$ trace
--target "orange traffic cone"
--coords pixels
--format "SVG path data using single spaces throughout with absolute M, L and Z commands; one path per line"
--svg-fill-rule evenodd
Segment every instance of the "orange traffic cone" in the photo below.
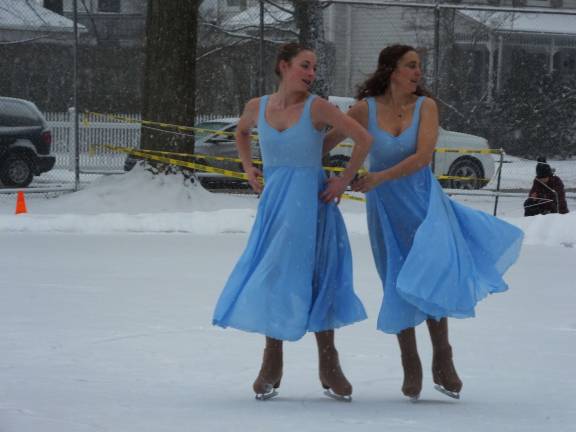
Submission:
M 18 214 L 27 213 L 27 211 L 25 199 L 23 191 L 19 191 L 17 195 L 15 214 Z

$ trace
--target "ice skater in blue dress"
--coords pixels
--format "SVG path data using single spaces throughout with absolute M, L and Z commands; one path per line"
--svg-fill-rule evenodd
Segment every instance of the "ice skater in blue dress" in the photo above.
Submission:
M 353 288 L 351 251 L 344 223 L 336 203 L 362 164 L 369 150 L 372 138 L 364 128 L 323 99 L 310 94 L 309 89 L 315 79 L 316 59 L 314 52 L 295 43 L 280 47 L 275 70 L 281 81 L 276 93 L 248 101 L 237 127 L 236 142 L 240 157 L 251 186 L 258 193 L 262 192 L 255 221 L 246 247 L 219 298 L 213 317 L 213 324 L 262 334 L 267 336 L 260 373 L 252 386 L 258 399 L 266 399 L 275 395 L 281 381 L 283 364 L 282 349 L 284 340 L 293 341 L 300 339 L 307 332 L 315 332 L 319 353 L 319 372 L 321 383 L 329 396 L 349 400 L 353 389 L 341 370 L 334 342 L 334 329 L 365 319 L 365 311 Z M 333 127 L 356 142 L 349 164 L 341 176 L 326 180 L 321 161 L 324 131 L 327 126 Z M 257 124 L 263 164 L 264 188 L 259 180 L 262 174 L 252 163 L 250 150 L 251 130 Z
M 397 334 L 404 373 L 402 392 L 413 400 L 418 399 L 422 386 L 422 368 L 416 347 L 415 326 L 426 320 L 433 347 L 432 371 L 436 390 L 458 399 L 462 384 L 453 364 L 451 346 L 449 342 L 447 317 L 464 318 L 474 316 L 475 305 L 490 293 L 503 292 L 508 288 L 502 276 L 518 257 L 523 237 L 521 230 L 493 216 L 464 206 L 450 199 L 433 176 L 430 166 L 439 130 L 438 110 L 434 100 L 426 96 L 419 83 L 422 76 L 420 58 L 411 46 L 395 45 L 383 49 L 379 56 L 377 70 L 359 88 L 358 101 L 348 113 L 367 128 L 374 138 L 369 157 L 369 172 L 353 184 L 354 190 L 366 192 L 369 235 L 376 266 L 383 284 L 384 295 L 377 326 L 383 332 Z M 325 140 L 326 152 L 343 138 L 332 131 Z

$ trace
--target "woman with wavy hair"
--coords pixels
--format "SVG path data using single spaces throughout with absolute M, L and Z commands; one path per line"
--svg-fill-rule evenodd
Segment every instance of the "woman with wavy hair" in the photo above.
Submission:
M 463 385 L 454 366 L 448 335 L 448 317 L 462 318 L 474 316 L 475 304 L 489 294 L 504 291 L 508 288 L 501 276 L 515 261 L 519 255 L 523 234 L 519 229 L 493 216 L 464 206 L 450 199 L 433 176 L 430 166 L 438 135 L 439 125 L 437 104 L 420 85 L 422 75 L 420 57 L 414 48 L 404 45 L 394 45 L 383 49 L 379 55 L 377 69 L 359 88 L 357 100 L 348 114 L 367 128 L 374 138 L 369 155 L 369 172 L 353 184 L 354 190 L 366 192 L 369 235 L 375 263 L 384 287 L 384 295 L 377 326 L 379 330 L 397 335 L 404 374 L 402 392 L 413 400 L 418 399 L 422 388 L 422 368 L 416 345 L 415 327 L 426 320 L 433 347 L 432 372 L 436 389 L 457 399 Z M 343 139 L 339 131 L 332 131 L 325 140 L 324 151 L 328 151 Z

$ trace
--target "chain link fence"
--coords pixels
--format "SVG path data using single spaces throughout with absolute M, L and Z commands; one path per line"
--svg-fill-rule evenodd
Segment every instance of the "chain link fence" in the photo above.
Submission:
M 449 3 L 410 3 L 350 0 L 325 2 L 322 18 L 326 36 L 329 94 L 348 98 L 375 67 L 378 54 L 383 47 L 395 43 L 409 44 L 420 50 L 425 71 L 425 82 L 438 98 L 443 129 L 435 158 L 435 173 L 451 193 L 491 194 L 496 189 L 525 196 L 533 183 L 537 156 L 545 156 L 564 182 L 569 196 L 576 196 L 576 36 L 576 13 L 569 2 L 538 2 L 541 8 L 507 7 L 505 2 L 492 1 L 480 6 Z M 74 188 L 100 174 L 123 172 L 126 156 L 108 150 L 103 144 L 138 148 L 142 127 L 139 123 L 142 101 L 146 0 L 69 1 L 3 0 L 0 6 L 0 58 L 9 60 L 0 62 L 0 131 L 1 135 L 0 192 L 8 192 L 25 185 L 31 190 Z M 233 121 L 249 98 L 273 91 L 276 83 L 272 66 L 278 44 L 297 39 L 298 33 L 291 0 L 205 0 L 201 2 L 197 59 L 197 124 L 206 119 Z M 7 124 L 15 100 L 6 98 L 24 99 L 36 105 L 43 119 L 27 125 L 36 136 L 23 136 L 22 126 Z M 504 155 L 484 153 L 487 149 L 503 149 Z M 7 154 L 23 155 L 17 164 L 13 155 L 7 165 Z M 74 105 L 78 106 L 78 146 Z M 20 111 L 35 109 L 29 104 Z

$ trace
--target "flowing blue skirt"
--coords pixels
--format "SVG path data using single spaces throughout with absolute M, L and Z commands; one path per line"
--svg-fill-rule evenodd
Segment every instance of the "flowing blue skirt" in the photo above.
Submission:
M 365 319 L 366 315 L 363 306 L 353 290 L 352 257 L 346 229 L 338 207 L 334 204 L 324 204 L 317 196 L 324 186 L 325 178 L 323 171 L 316 167 L 265 167 L 266 186 L 260 200 L 256 218 L 245 250 L 235 267 L 219 298 L 213 317 L 213 324 L 258 333 L 281 340 L 298 340 L 307 332 L 315 332 L 333 329 Z
M 519 256 L 523 235 L 522 231 L 498 218 L 457 203 L 448 197 L 427 167 L 409 176 L 384 183 L 367 194 L 367 213 L 370 239 L 376 266 L 383 284 L 384 296 L 378 319 L 377 328 L 388 333 L 396 333 L 419 324 L 429 318 L 439 319 L 443 317 L 465 318 L 475 316 L 475 305 L 489 294 L 506 291 L 508 287 L 502 276 Z

